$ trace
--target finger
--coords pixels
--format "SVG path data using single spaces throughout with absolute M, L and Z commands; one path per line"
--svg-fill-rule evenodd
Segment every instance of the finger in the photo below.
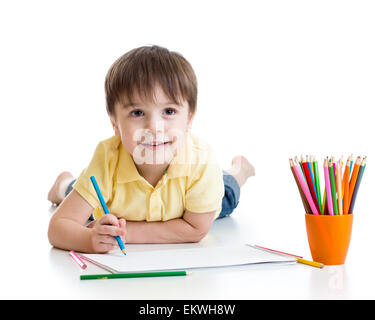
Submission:
M 99 227 L 98 230 L 99 235 L 108 235 L 113 237 L 117 236 L 121 236 L 123 234 L 123 230 L 121 228 L 108 225 L 103 225 Z
M 120 220 L 119 218 L 119 227 L 121 230 L 121 236 L 124 236 L 126 232 L 126 220 L 121 218 Z
M 117 245 L 117 241 L 114 237 L 106 235 L 100 235 L 98 238 L 98 242 L 101 244 L 110 245 L 115 246 L 113 245 Z
M 102 225 L 111 225 L 116 226 L 118 227 L 119 225 L 118 218 L 111 214 L 106 214 L 97 221 Z

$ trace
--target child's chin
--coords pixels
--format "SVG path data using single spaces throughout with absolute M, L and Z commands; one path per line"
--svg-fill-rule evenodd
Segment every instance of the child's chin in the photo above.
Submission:
M 136 156 L 133 156 L 134 161 L 138 164 L 152 164 L 150 165 L 165 164 L 170 163 L 177 152 L 173 146 L 173 145 L 168 144 L 168 145 L 161 148 L 157 148 L 153 149 L 145 148 L 144 152 L 141 153 Z

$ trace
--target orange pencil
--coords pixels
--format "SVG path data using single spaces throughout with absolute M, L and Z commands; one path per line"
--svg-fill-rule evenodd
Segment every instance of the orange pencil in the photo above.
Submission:
M 349 189 L 349 204 L 350 204 L 353 194 L 358 174 L 359 168 L 361 162 L 361 158 L 358 156 L 357 158 L 354 166 L 352 175 L 350 180 Z M 349 211 L 348 213 L 350 213 Z
M 348 214 L 350 202 L 349 199 L 349 184 L 350 166 L 350 160 L 348 159 L 345 170 L 344 175 L 343 183 L 344 195 L 343 200 L 344 198 L 344 207 L 343 214 Z
M 350 168 L 350 157 L 348 157 L 345 168 L 342 182 L 342 193 L 343 199 L 345 196 L 345 185 L 346 179 L 349 180 Z

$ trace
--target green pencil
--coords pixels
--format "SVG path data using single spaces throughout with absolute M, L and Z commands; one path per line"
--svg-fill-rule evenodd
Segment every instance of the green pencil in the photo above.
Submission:
M 154 277 L 175 276 L 185 276 L 189 274 L 185 271 L 167 271 L 165 272 L 154 272 L 132 273 L 122 273 L 106 274 L 84 275 L 80 275 L 80 280 L 86 280 L 103 279 L 129 278 L 150 277 Z
M 330 180 L 332 195 L 332 199 L 334 211 L 335 216 L 336 215 L 338 215 L 338 208 L 336 190 L 336 186 L 334 173 L 333 169 L 332 160 L 330 160 L 329 163 L 329 168 Z
M 323 210 L 321 200 L 321 192 L 320 188 L 319 173 L 318 164 L 316 160 L 314 158 L 313 165 L 315 176 L 315 180 L 316 185 L 318 202 L 320 210 L 320 213 L 323 214 Z

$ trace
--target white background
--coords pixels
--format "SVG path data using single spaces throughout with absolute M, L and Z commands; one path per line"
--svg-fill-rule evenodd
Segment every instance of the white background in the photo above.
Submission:
M 98 142 L 112 135 L 112 129 L 105 109 L 104 78 L 112 62 L 128 50 L 143 45 L 156 44 L 181 53 L 190 61 L 198 77 L 198 111 L 192 131 L 214 146 L 223 168 L 229 168 L 233 155 L 244 154 L 256 168 L 256 174 L 242 190 L 241 201 L 232 219 L 246 225 L 249 238 L 260 243 L 309 257 L 304 222 L 304 210 L 288 164 L 288 157 L 310 154 L 317 155 L 321 166 L 324 156 L 368 156 L 368 162 L 357 201 L 352 241 L 348 262 L 361 260 L 366 255 L 373 256 L 375 214 L 371 192 L 374 188 L 373 155 L 375 87 L 375 3 L 371 1 L 191 1 L 4 1 L 0 3 L 0 124 L 2 150 L 0 160 L 1 221 L 0 244 L 4 258 L 0 268 L 7 271 L 15 259 L 20 263 L 50 249 L 47 237 L 48 220 L 52 212 L 46 199 L 48 190 L 58 173 L 69 169 L 76 177 L 88 163 Z M 0 292 L 2 298 L 25 296 L 9 283 Z

